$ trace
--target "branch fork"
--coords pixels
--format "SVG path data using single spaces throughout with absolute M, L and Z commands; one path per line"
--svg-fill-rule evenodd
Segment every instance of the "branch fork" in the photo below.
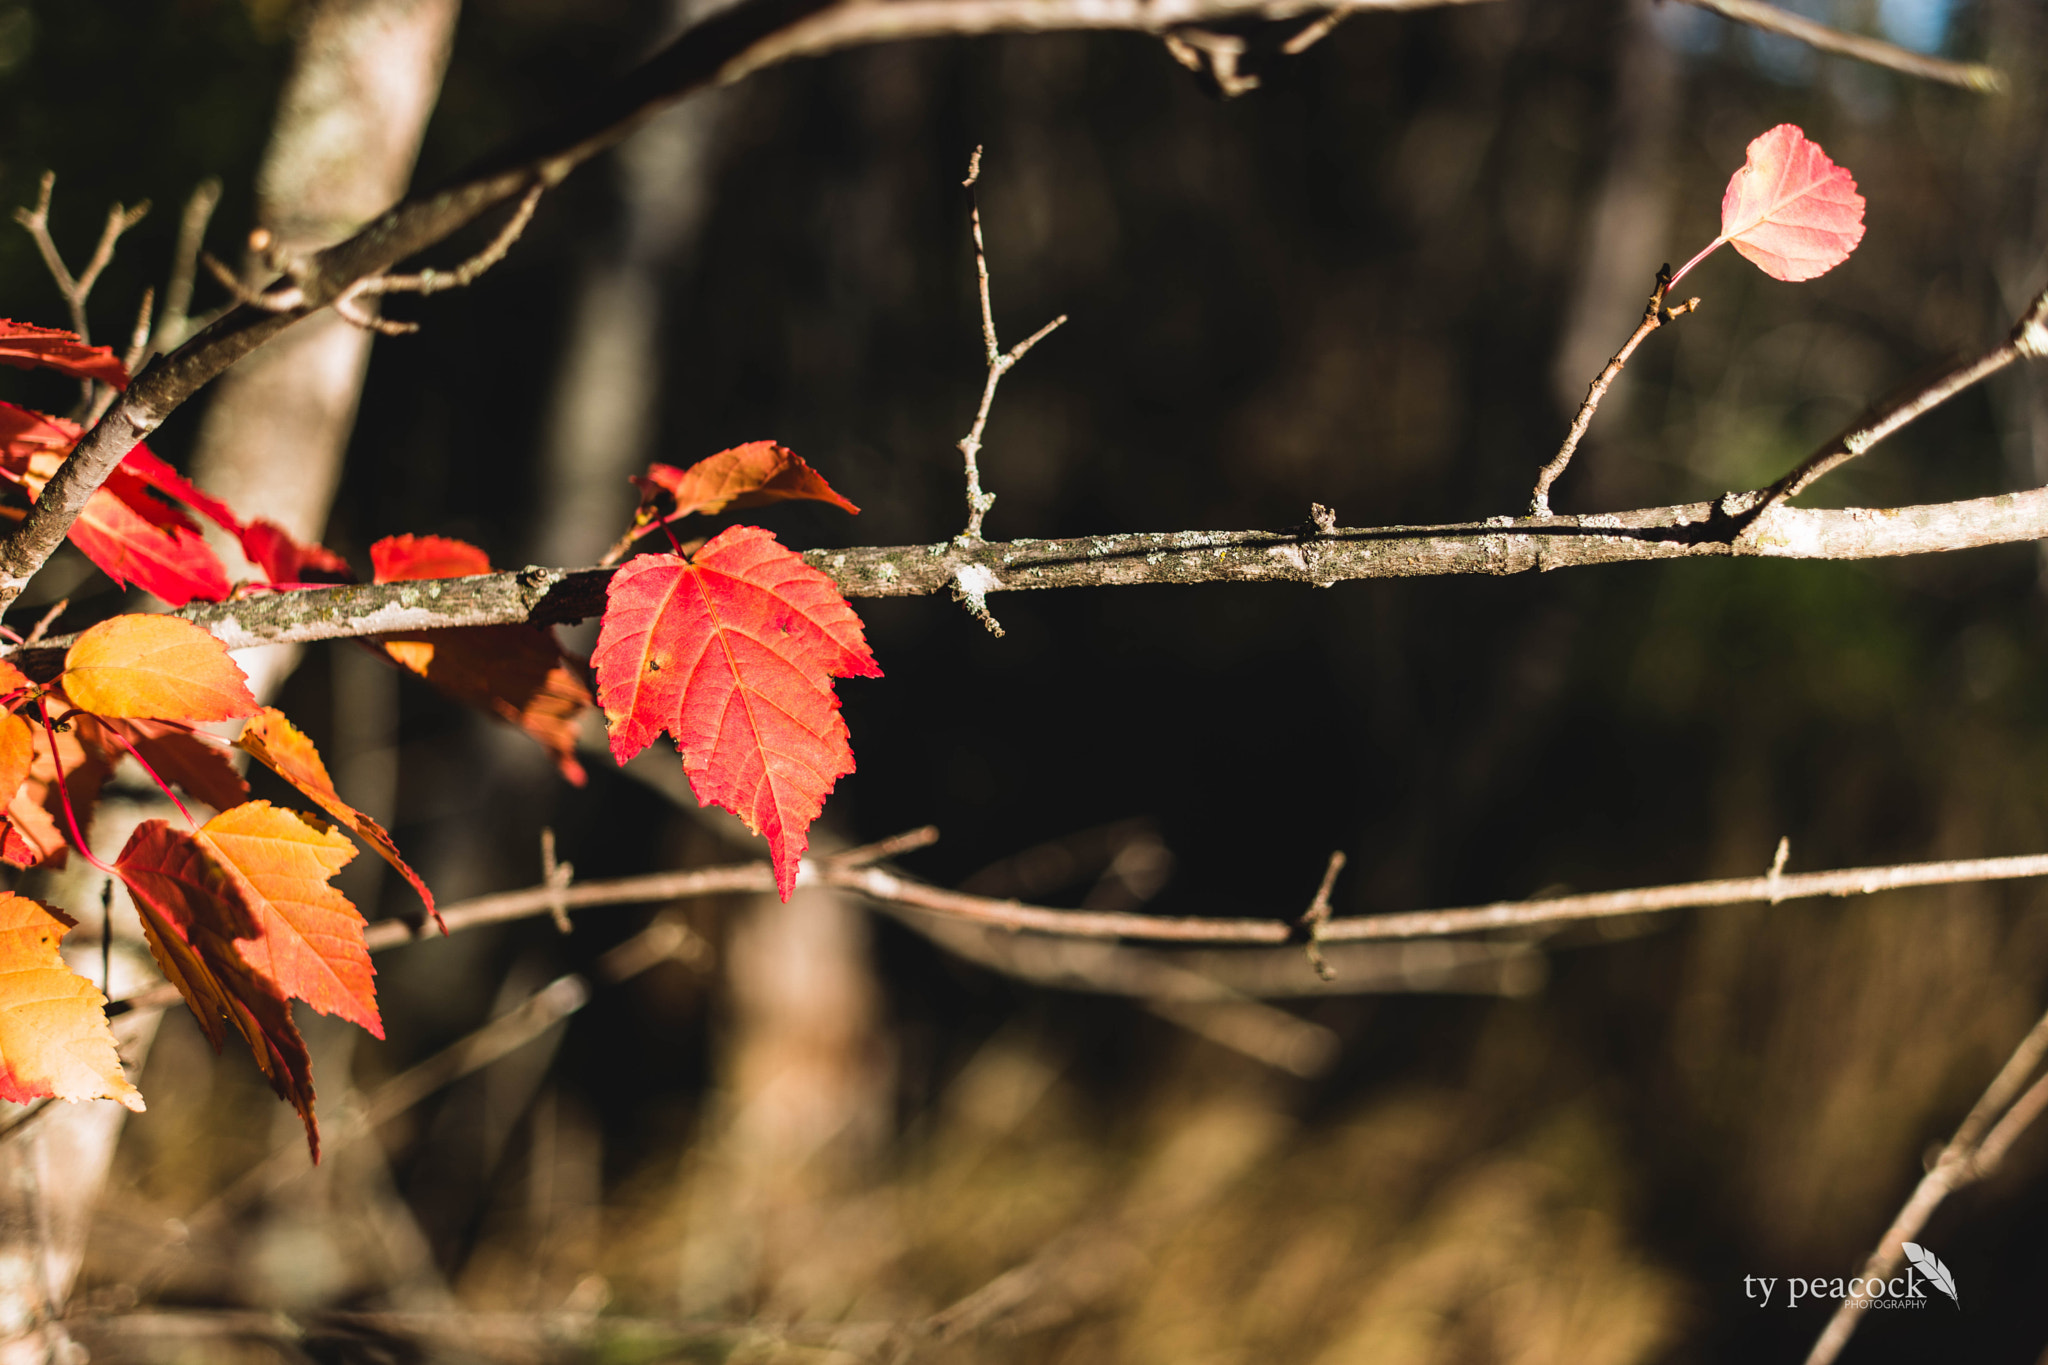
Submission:
M 366 308 L 364 301 L 395 293 L 429 295 L 467 286 L 504 259 L 531 220 L 547 185 L 533 184 L 503 228 L 483 250 L 448 271 L 428 269 L 407 275 L 376 274 L 357 279 L 328 301 L 338 315 L 355 327 L 385 335 L 404 335 L 417 332 L 420 324 L 384 318 Z M 201 256 L 205 267 L 239 302 L 277 315 L 303 310 L 309 303 L 308 284 L 318 269 L 312 259 L 284 249 L 267 229 L 258 228 L 251 234 L 250 245 L 265 266 L 289 282 L 283 289 L 252 290 L 211 254 Z

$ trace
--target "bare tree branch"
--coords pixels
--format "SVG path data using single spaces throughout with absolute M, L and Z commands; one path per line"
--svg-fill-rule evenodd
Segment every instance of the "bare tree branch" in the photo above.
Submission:
M 381 1084 L 374 1092 L 343 1112 L 340 1123 L 332 1126 L 327 1146 L 330 1154 L 364 1137 L 448 1085 L 487 1066 L 531 1042 L 587 1005 L 598 986 L 621 983 L 660 963 L 675 960 L 700 968 L 712 959 L 711 945 L 678 919 L 660 916 L 647 928 L 604 953 L 588 972 L 565 974 L 460 1039 Z M 277 1148 L 183 1220 L 194 1226 L 228 1217 L 314 1169 L 299 1144 L 287 1144 Z
M 2010 85 L 2004 73 L 1989 65 L 1956 62 L 1924 55 L 1863 35 L 1846 33 L 1758 0 L 1683 0 L 1688 4 L 1743 24 L 1796 39 L 1820 51 L 1841 55 L 1924 79 L 1945 83 L 1984 93 L 2005 93 Z
M 1321 929 L 1323 944 L 1429 938 L 1532 927 L 1680 909 L 1824 897 L 1847 897 L 1912 887 L 2048 877 L 2048 855 L 2025 856 L 1855 868 L 1800 874 L 1776 874 L 1490 904 L 1475 907 L 1329 919 Z M 821 870 L 820 879 L 881 902 L 905 905 L 1008 929 L 1089 938 L 1208 944 L 1285 944 L 1299 932 L 1289 918 L 1234 919 L 1065 910 L 963 894 L 915 881 L 875 868 L 842 868 Z
M 1745 517 L 1767 494 L 1730 494 L 1717 501 L 1575 517 L 1511 518 L 1433 526 L 1260 531 L 1133 533 L 1067 539 L 812 550 L 803 556 L 850 597 L 920 596 L 958 589 L 963 577 L 981 594 L 1039 589 L 1230 582 L 1290 582 L 1326 587 L 1348 580 L 1476 574 L 1501 575 L 1612 563 L 1726 556 L 1838 560 L 1907 556 L 2048 539 L 2048 488 L 1957 502 L 1886 509 L 1777 509 L 1744 535 Z M 488 575 L 254 594 L 218 603 L 193 603 L 176 614 L 206 628 L 230 646 L 356 638 L 399 632 L 517 623 L 564 624 L 601 614 L 612 569 L 531 568 Z M 31 673 L 54 671 L 75 635 L 19 645 L 5 656 Z
M 1914 1240 L 1938 1206 L 1954 1191 L 1994 1174 L 2017 1137 L 2048 1107 L 2048 1075 L 2027 1083 L 2048 1055 L 2048 1015 L 2044 1015 L 2021 1041 L 1936 1158 L 1887 1229 L 1861 1272 L 1862 1278 L 1890 1279 L 1901 1265 L 1903 1243 Z M 1851 1338 L 1873 1296 L 1845 1297 L 1809 1354 L 1806 1365 L 1830 1365 Z
M 1180 28 L 1234 18 L 1281 19 L 1372 11 L 1417 10 L 1479 0 L 839 0 L 741 0 L 695 25 L 641 66 L 604 86 L 602 95 L 582 111 L 510 146 L 447 185 L 396 204 L 350 238 L 315 254 L 294 286 L 300 297 L 288 310 L 240 305 L 168 355 L 158 357 L 81 440 L 16 529 L 0 545 L 0 612 L 10 605 L 60 543 L 92 494 L 132 448 L 210 380 L 300 318 L 332 305 L 354 289 L 507 202 L 560 183 L 573 169 L 614 145 L 662 108 L 702 88 L 731 83 L 781 62 L 855 46 L 916 38 L 1068 30 L 1124 30 L 1164 35 Z M 1791 18 L 1746 0 L 1712 0 L 1711 8 L 1755 24 Z M 1800 26 L 1795 35 L 1815 43 L 1848 37 L 1817 26 Z M 1834 48 L 1873 60 L 1884 45 L 1858 42 Z
M 1766 490 L 1764 500 L 1748 512 L 1746 520 L 1755 524 L 1831 472 L 1875 447 L 1880 441 L 1951 398 L 2019 360 L 2048 358 L 2048 290 L 2044 290 L 2016 322 L 2006 339 L 1977 358 L 1950 367 L 1933 380 L 1914 383 L 1903 392 L 1878 403 L 1847 429 Z

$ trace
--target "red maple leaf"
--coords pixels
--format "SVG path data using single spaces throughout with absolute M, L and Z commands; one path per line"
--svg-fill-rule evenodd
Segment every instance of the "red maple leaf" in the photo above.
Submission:
M 274 587 L 329 585 L 355 582 L 357 578 L 345 559 L 322 545 L 298 542 L 284 527 L 260 518 L 243 527 L 239 534 L 242 551 Z
M 634 542 L 666 524 L 692 514 L 710 515 L 730 508 L 748 508 L 791 500 L 823 501 L 856 515 L 860 509 L 832 488 L 823 476 L 792 451 L 771 440 L 758 440 L 715 453 L 685 469 L 658 462 L 650 464 L 647 475 L 632 477 L 642 496 L 632 526 L 602 562 L 609 563 L 624 555 Z
M 378 645 L 394 662 L 420 676 L 453 699 L 482 710 L 524 731 L 552 754 L 564 778 L 580 787 L 586 775 L 574 755 L 578 717 L 592 704 L 589 693 L 577 671 L 567 663 L 550 627 L 504 625 L 381 636 Z M 370 547 L 376 583 L 470 576 L 492 572 L 486 552 L 463 541 L 443 537 L 406 535 L 384 539 Z
M 94 492 L 67 535 L 73 544 L 121 587 L 134 583 L 176 609 L 194 600 L 219 601 L 226 597 L 230 586 L 226 570 L 195 524 L 178 510 L 154 497 L 122 466 L 115 469 L 102 487 Z
M 833 678 L 881 676 L 856 616 L 831 581 L 758 527 L 728 528 L 689 559 L 667 554 L 639 555 L 613 576 L 593 661 L 614 757 L 622 765 L 666 730 L 677 742 L 690 783 L 700 800 L 735 812 L 770 843 L 779 892 L 788 899 L 813 821 L 837 780 L 855 767 Z
M 90 346 L 72 332 L 0 319 L 0 363 L 23 369 L 48 368 L 77 378 L 102 380 L 117 389 L 126 389 L 129 379 L 126 370 L 110 348 Z
M 1671 278 L 1674 284 L 1717 247 L 1729 243 L 1771 277 L 1792 283 L 1815 278 L 1844 261 L 1863 238 L 1865 203 L 1850 172 L 1836 164 L 1794 124 L 1781 124 L 1750 141 L 1744 166 L 1736 171 L 1724 191 L 1722 233 Z
M 157 496 L 160 492 L 187 503 L 232 531 L 241 526 L 225 504 L 196 488 L 142 446 L 135 447 L 89 501 L 67 537 L 93 562 L 123 587 L 132 581 L 177 608 L 195 599 L 220 600 L 227 596 L 228 578 L 224 567 L 190 518 Z M 34 500 L 82 434 L 82 428 L 69 421 L 0 402 L 0 475 Z

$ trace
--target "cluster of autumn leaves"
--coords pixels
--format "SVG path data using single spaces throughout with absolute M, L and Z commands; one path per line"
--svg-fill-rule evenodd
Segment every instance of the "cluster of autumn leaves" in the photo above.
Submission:
M 0 659 L 0 860 L 25 868 L 79 852 L 128 888 L 155 959 L 219 1048 L 231 1028 L 246 1040 L 276 1091 L 299 1111 L 317 1159 L 310 1062 L 290 1011 L 294 999 L 383 1036 L 362 915 L 330 883 L 356 852 L 348 829 L 405 876 L 433 915 L 433 896 L 381 827 L 339 797 L 313 744 L 279 711 L 259 706 L 223 645 L 199 627 L 174 617 L 124 614 L 84 631 L 54 678 L 32 679 Z M 613 574 L 596 647 L 588 664 L 616 760 L 623 765 L 666 731 L 700 800 L 732 810 L 768 842 L 779 892 L 787 899 L 826 795 L 855 765 L 833 680 L 880 675 L 858 619 L 831 581 L 758 527 L 732 526 L 706 541 L 679 542 L 670 528 L 682 518 L 798 498 L 859 510 L 790 450 L 759 440 L 682 468 L 656 464 L 640 479 L 640 507 L 606 563 L 659 532 L 671 550 L 633 556 Z M 358 582 L 344 558 L 263 521 L 245 521 L 139 445 L 95 494 L 68 534 L 72 543 L 119 584 L 140 586 L 172 605 Z M 73 922 L 60 911 L 13 893 L 0 893 L 0 1099 L 111 1098 L 140 1110 L 143 1101 L 121 1071 L 99 988 L 64 966 L 58 944 Z M 585 672 L 543 627 L 508 625 L 383 636 L 362 642 L 451 695 L 519 727 L 548 749 L 569 781 L 584 781 L 575 753 L 578 720 L 593 703 Z M 1791 124 L 1757 137 L 1723 197 L 1723 233 L 1677 274 L 1728 242 L 1776 279 L 1811 279 L 1843 261 L 1861 238 L 1864 203 L 1851 177 Z M 19 520 L 83 433 L 77 423 L 0 402 L 0 480 L 20 495 L 0 516 Z M 84 834 L 100 784 L 131 758 L 176 801 L 184 822 L 145 820 L 110 866 L 90 852 Z M 112 353 L 66 332 L 0 320 L 0 364 L 46 369 L 123 389 L 129 377 Z M 483 551 L 445 537 L 395 536 L 370 547 L 375 584 L 490 573 Z M 224 742 L 204 727 L 245 721 L 233 747 L 271 768 L 325 817 L 253 799 Z M 194 517 L 204 518 L 238 544 L 255 577 L 234 584 Z M 218 812 L 198 822 L 174 788 Z
M 362 915 L 329 882 L 357 851 L 337 824 L 353 831 L 410 880 L 432 912 L 432 896 L 380 826 L 339 798 L 314 745 L 279 711 L 259 706 L 223 645 L 200 627 L 171 616 L 121 615 L 90 627 L 68 650 L 59 676 L 39 683 L 0 661 L 0 787 L 7 795 L 9 840 L 25 837 L 24 861 L 62 858 L 71 847 L 128 888 L 152 954 L 218 1048 L 231 1028 L 247 1041 L 274 1088 L 300 1112 L 317 1153 L 310 1061 L 289 1009 L 294 998 L 382 1035 Z M 0 1098 L 111 1098 L 140 1109 L 140 1098 L 121 1071 L 98 988 L 65 970 L 56 947 L 71 920 L 33 900 L 9 893 L 0 907 L 9 935 L 0 963 Z M 111 866 L 94 857 L 82 835 L 98 786 L 122 758 L 133 758 L 176 801 L 184 822 L 155 819 L 140 822 Z M 236 746 L 276 772 L 333 820 L 253 799 L 222 743 L 200 727 L 245 720 Z M 218 810 L 202 824 L 191 815 L 173 786 Z
M 152 954 L 218 1049 L 231 1031 L 245 1039 L 277 1093 L 297 1109 L 318 1159 L 311 1065 L 290 1011 L 294 999 L 384 1036 L 361 914 L 330 882 L 357 851 L 347 829 L 394 867 L 435 915 L 433 897 L 382 827 L 341 799 L 313 743 L 279 711 L 259 705 L 223 644 L 180 617 L 122 614 L 80 634 L 55 677 L 32 679 L 0 659 L 0 859 L 23 869 L 81 854 L 128 889 Z M 587 667 L 564 655 L 551 630 L 520 624 L 384 635 L 360 642 L 454 697 L 519 727 L 549 751 L 567 780 L 583 783 L 575 736 L 595 690 L 620 764 L 668 732 L 700 800 L 730 808 L 768 841 L 780 893 L 788 897 L 826 794 L 855 765 L 833 680 L 879 674 L 858 619 L 831 581 L 758 527 L 730 527 L 707 542 L 678 542 L 669 528 L 680 518 L 798 498 L 859 510 L 791 451 L 764 440 L 722 452 L 685 469 L 657 463 L 639 480 L 640 507 L 608 562 L 659 532 L 671 551 L 634 556 L 613 575 L 596 651 Z M 139 445 L 92 498 L 69 540 L 118 583 L 144 588 L 172 605 L 358 582 L 344 558 L 263 521 L 245 521 Z M 64 966 L 58 944 L 74 922 L 59 909 L 0 892 L 0 1099 L 109 1099 L 143 1107 L 117 1058 L 101 989 Z M 0 402 L 0 477 L 31 503 L 83 433 L 74 422 Z M 111 865 L 94 856 L 85 838 L 100 785 L 130 758 L 167 793 L 183 819 L 143 821 Z M 126 387 L 128 376 L 112 353 L 66 332 L 0 320 L 0 362 Z M 374 584 L 491 573 L 483 550 L 442 536 L 393 536 L 370 547 Z M 274 771 L 323 813 L 318 815 L 255 799 L 230 754 L 237 749 Z M 235 584 L 194 517 L 206 519 L 238 544 L 254 576 Z M 217 812 L 201 823 L 177 796 L 179 791 Z M 244 721 L 232 745 L 212 731 Z M 0 516 L 19 520 L 26 508 L 0 503 Z

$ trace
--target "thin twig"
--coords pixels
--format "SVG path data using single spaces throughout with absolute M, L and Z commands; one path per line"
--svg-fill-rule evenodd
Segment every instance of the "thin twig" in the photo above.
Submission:
M 1938 1206 L 1954 1191 L 1993 1175 L 2020 1134 L 2048 1107 L 2048 1074 L 2022 1091 L 2048 1054 L 2048 1014 L 2044 1014 L 2025 1036 L 1978 1099 L 1888 1227 L 1862 1271 L 1862 1278 L 1890 1279 L 1903 1257 L 1902 1244 L 1914 1240 Z M 1810 1352 L 1805 1365 L 1831 1365 L 1855 1331 L 1872 1295 L 1845 1297 Z
M 2019 360 L 2048 358 L 2048 290 L 2044 290 L 2015 323 L 2006 340 L 1974 359 L 1949 368 L 1933 380 L 1912 385 L 1908 391 L 1883 401 L 1768 489 L 1743 518 L 1746 528 L 1760 528 L 1767 515 L 1830 473 L 1873 448 L 1885 438 L 1951 398 Z
M 1335 980 L 1335 973 L 1322 952 L 1323 936 L 1332 914 L 1331 895 L 1336 879 L 1347 861 L 1343 851 L 1332 851 L 1322 879 L 1309 907 L 1298 923 L 1307 936 L 1305 947 L 1307 959 L 1319 978 L 1325 981 Z
M 56 173 L 47 170 L 41 178 L 37 203 L 32 209 L 16 208 L 14 219 L 28 231 L 70 311 L 73 331 L 83 340 L 90 340 L 85 304 L 101 273 L 111 261 L 118 239 L 148 213 L 151 204 L 146 200 L 128 209 L 117 202 L 110 207 L 100 238 L 84 269 L 75 278 L 66 266 L 49 230 L 49 217 Z
M 16 208 L 14 219 L 28 231 L 66 303 L 74 331 L 82 341 L 90 341 L 86 303 L 99 277 L 111 260 L 119 237 L 148 214 L 150 203 L 146 200 L 129 209 L 116 202 L 110 207 L 100 238 L 84 269 L 75 278 L 67 267 L 48 227 L 55 180 L 55 171 L 46 171 L 40 179 L 38 199 L 33 209 Z M 113 401 L 114 389 L 96 380 L 81 380 L 81 399 L 73 416 L 87 425 L 95 423 Z
M 1820 51 L 1841 55 L 1924 79 L 1954 85 L 1982 93 L 2006 93 L 2010 85 L 2002 72 L 1988 65 L 1956 62 L 1916 53 L 1872 37 L 1845 32 L 1757 0 L 1683 0 L 1689 4 L 1740 23 L 1796 39 Z
M 131 332 L 130 345 L 122 359 L 122 367 L 131 374 L 135 372 L 145 357 L 149 341 L 151 317 L 155 297 L 153 288 L 145 287 L 141 299 L 136 322 Z M 110 385 L 98 384 L 90 407 L 82 423 L 88 425 L 97 421 L 118 395 Z
M 420 324 L 384 318 L 366 309 L 363 301 L 392 293 L 406 292 L 427 295 L 468 286 L 503 259 L 528 225 L 546 187 L 537 183 L 527 193 L 506 225 L 483 250 L 450 270 L 438 271 L 431 269 L 408 275 L 377 275 L 362 279 L 341 292 L 331 303 L 337 314 L 359 328 L 393 336 L 417 333 Z
M 983 435 L 1001 378 L 1037 344 L 1068 319 L 1062 314 L 1006 352 L 1000 348 L 992 311 L 990 283 L 981 218 L 974 188 L 980 176 L 982 149 L 978 144 L 971 156 L 967 176 L 962 183 L 969 193 L 972 237 L 975 245 L 978 287 L 987 374 L 977 413 L 969 432 L 957 444 L 964 460 L 968 521 L 957 542 L 969 546 L 982 542 L 983 519 L 995 502 L 995 495 L 982 490 L 978 461 Z M 954 583 L 955 594 L 992 633 L 1000 637 L 1004 632 L 986 606 L 986 588 L 972 575 L 961 574 Z
M 528 226 L 544 193 L 545 186 L 535 185 L 524 197 L 507 223 L 484 249 L 452 269 L 441 271 L 429 269 L 412 274 L 375 276 L 363 281 L 344 294 L 344 298 L 405 292 L 427 295 L 468 286 L 503 259 Z
M 865 845 L 827 855 L 820 860 L 827 868 L 848 869 L 864 867 L 933 845 L 940 839 L 940 832 L 935 826 L 926 825 Z
M 305 288 L 295 283 L 274 291 L 251 288 L 231 269 L 209 253 L 201 252 L 199 258 L 201 264 L 240 304 L 276 315 L 283 315 L 301 308 L 305 302 Z
M 1589 387 L 1588 393 L 1558 451 L 1541 470 L 1533 491 L 1529 513 L 1532 517 L 1548 519 L 1551 515 L 1549 492 L 1554 482 L 1566 469 L 1605 394 L 1643 340 L 1665 323 L 1696 309 L 1701 302 L 1696 296 L 1672 308 L 1665 308 L 1665 296 L 1672 279 L 1670 266 L 1667 262 L 1658 272 L 1654 289 L 1638 327 Z
M 636 935 L 606 952 L 588 974 L 574 973 L 557 978 L 512 1009 L 379 1086 L 358 1109 L 330 1128 L 326 1146 L 330 1156 L 452 1083 L 483 1068 L 527 1044 L 589 1003 L 597 984 L 619 984 L 660 963 L 676 959 L 700 966 L 710 961 L 711 946 L 680 920 L 664 916 Z M 190 1226 L 229 1216 L 312 1169 L 300 1159 L 301 1146 L 296 1141 L 281 1146 L 184 1220 Z
M 221 198 L 222 184 L 217 177 L 208 177 L 199 182 L 188 199 L 181 217 L 178 237 L 163 300 L 163 307 L 143 360 L 181 345 L 191 332 L 189 310 L 198 264 L 206 230 Z
M 554 895 L 547 908 L 557 931 L 564 935 L 571 933 L 572 928 L 565 896 L 573 876 L 573 864 L 557 861 L 555 835 L 552 827 L 544 827 L 541 832 L 541 847 L 543 870 L 543 886 Z
M 52 604 L 35 623 L 22 641 L 23 646 L 33 645 L 43 639 L 49 628 L 71 604 L 68 596 Z

